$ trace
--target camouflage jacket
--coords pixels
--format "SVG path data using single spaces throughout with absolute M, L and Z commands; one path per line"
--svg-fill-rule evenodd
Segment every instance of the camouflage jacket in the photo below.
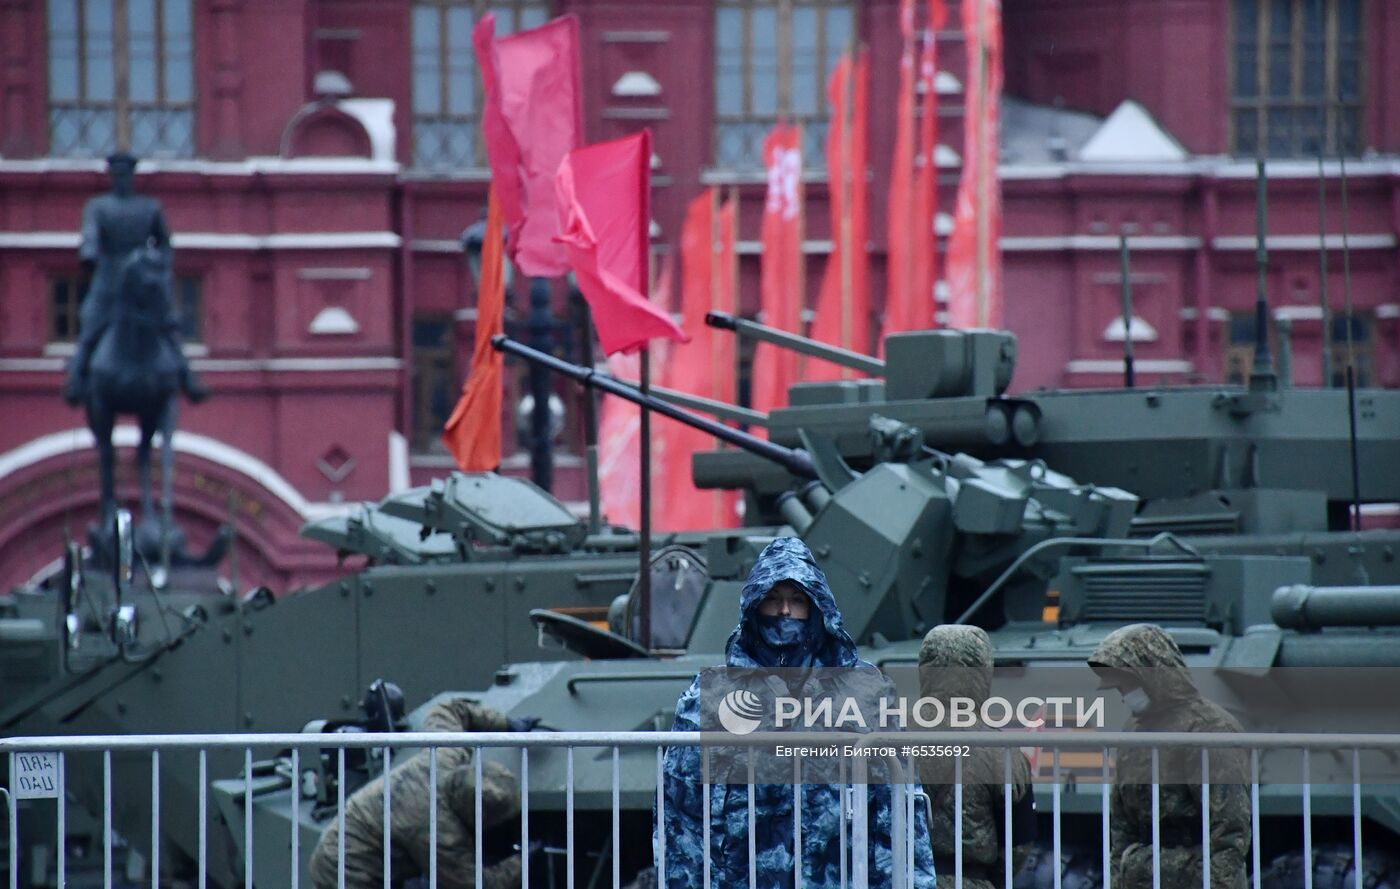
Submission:
M 805 544 L 796 538 L 778 538 L 763 550 L 740 594 L 740 620 L 725 646 L 728 666 L 748 668 L 800 665 L 875 670 L 874 666 L 857 658 L 855 644 L 845 627 L 826 579 Z M 654 839 L 659 851 L 659 833 L 664 833 L 667 889 L 698 889 L 704 885 L 704 818 L 710 823 L 710 887 L 749 886 L 748 785 L 717 785 L 710 787 L 709 812 L 705 811 L 699 749 L 673 746 L 664 755 L 664 824 L 657 824 Z M 802 795 L 802 886 L 812 889 L 843 886 L 841 803 L 842 784 L 804 784 Z M 757 888 L 778 889 L 794 886 L 794 790 L 790 785 L 760 784 L 753 787 Z M 783 579 L 801 585 L 813 602 L 807 637 L 800 652 L 777 654 L 762 643 L 756 628 L 757 607 L 770 588 Z M 870 887 L 892 885 L 891 793 L 888 788 L 871 784 L 868 815 L 870 842 L 868 869 Z M 933 889 L 935 880 L 924 811 L 917 806 L 914 828 L 915 871 L 912 889 Z M 698 678 L 678 700 L 674 731 L 700 730 L 700 687 Z M 851 874 L 850 861 L 845 861 L 845 874 Z
M 986 748 L 974 748 L 956 764 L 948 757 L 922 759 L 918 765 L 933 811 L 930 833 L 936 865 L 946 877 L 951 877 L 955 852 L 956 767 L 960 766 L 962 793 L 962 845 L 965 889 L 991 889 L 1004 883 L 1005 849 L 1004 833 L 1005 787 L 1011 785 L 1013 805 L 1029 791 L 1029 766 L 1021 751 Z M 992 643 L 983 629 L 970 626 L 946 625 L 933 628 L 925 637 L 919 653 L 920 696 L 941 700 L 946 707 L 954 696 L 973 700 L 979 707 L 990 695 L 994 662 Z M 1019 871 L 1033 837 L 1025 837 L 1025 843 L 1017 843 L 1012 850 L 1013 874 Z
M 476 778 L 471 749 L 447 747 L 437 748 L 437 884 L 444 889 L 472 889 L 475 884 L 475 812 Z M 390 770 L 390 868 L 394 882 L 428 873 L 430 850 L 429 795 L 430 751 L 423 749 Z M 384 882 L 383 775 L 357 790 L 345 803 L 345 884 L 348 889 L 382 889 Z M 434 704 L 425 715 L 422 732 L 506 731 L 505 715 L 463 699 L 447 699 Z M 483 830 L 519 815 L 520 799 L 515 775 L 497 763 L 484 763 L 482 773 Z M 314 850 L 309 870 L 316 889 L 337 889 L 339 836 L 336 820 L 332 819 Z M 519 886 L 521 869 L 519 855 L 513 855 L 483 868 L 483 887 Z
M 1154 625 L 1139 624 L 1121 628 L 1105 638 L 1088 660 L 1091 666 L 1116 670 L 1136 678 L 1150 699 L 1149 708 L 1126 725 L 1124 730 L 1168 732 L 1240 732 L 1240 723 L 1218 705 L 1203 698 L 1191 680 L 1180 649 L 1166 632 Z M 1163 889 L 1195 889 L 1203 884 L 1201 750 L 1176 748 L 1159 751 L 1159 833 L 1162 847 L 1159 865 Z M 1153 852 L 1152 767 L 1150 750 L 1137 748 L 1117 751 L 1110 817 L 1113 886 L 1117 889 L 1152 887 Z M 1214 749 L 1209 752 L 1210 800 L 1210 884 L 1213 889 L 1244 889 L 1250 848 L 1251 820 L 1243 752 L 1231 749 Z

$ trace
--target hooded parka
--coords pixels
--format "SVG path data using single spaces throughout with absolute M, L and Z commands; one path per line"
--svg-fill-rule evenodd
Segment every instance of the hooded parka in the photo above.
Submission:
M 960 759 L 963 815 L 963 889 L 991 889 L 1004 884 L 1005 858 L 1004 832 L 1005 784 L 1011 783 L 1013 807 L 1029 793 L 1029 765 L 1020 750 L 1011 750 L 1009 760 L 1004 749 L 973 747 L 968 755 Z M 971 699 L 978 711 L 990 695 L 994 664 L 993 648 L 987 633 L 977 626 L 945 625 L 933 628 L 925 636 L 919 654 L 920 697 L 938 699 L 947 711 L 953 698 Z M 956 781 L 953 760 L 947 756 L 921 759 L 918 767 L 933 809 L 930 833 L 936 868 L 949 879 L 954 874 Z M 1013 874 L 1018 872 L 1034 836 L 1025 836 L 1012 851 Z
M 1089 665 L 1102 675 L 1108 670 L 1130 678 L 1148 695 L 1149 705 L 1124 726 L 1127 731 L 1172 732 L 1240 732 L 1241 724 L 1216 703 L 1204 699 L 1192 681 L 1179 647 L 1161 627 L 1138 623 L 1118 629 L 1104 639 L 1089 658 Z M 1201 749 L 1164 748 L 1159 751 L 1159 772 L 1162 782 L 1159 793 L 1161 855 L 1159 864 L 1162 889 L 1201 887 L 1203 878 Z M 1117 889 L 1150 889 L 1153 885 L 1152 750 L 1134 747 L 1117 751 L 1110 817 L 1112 884 Z M 1246 770 L 1242 750 L 1213 748 L 1209 753 L 1211 889 L 1244 889 L 1250 846 L 1250 802 L 1242 780 Z
M 860 660 L 823 573 L 805 544 L 797 538 L 778 538 L 761 552 L 740 594 L 740 619 L 725 647 L 728 668 L 811 667 L 877 671 L 871 663 Z M 664 820 L 667 889 L 699 889 L 704 885 L 704 791 L 699 748 L 671 747 L 664 755 Z M 847 885 L 850 873 L 849 850 L 842 850 L 841 800 L 843 784 L 804 784 L 802 791 L 802 884 L 805 889 L 834 889 L 842 885 L 842 857 L 846 856 Z M 749 786 L 718 784 L 709 788 L 710 887 L 749 887 Z M 790 785 L 762 784 L 753 787 L 757 889 L 780 889 L 794 886 L 793 827 L 794 788 Z M 877 784 L 869 786 L 869 886 L 892 886 L 891 792 Z M 786 644 L 774 645 L 776 619 L 768 618 L 769 632 L 757 608 L 770 589 L 783 580 L 799 585 L 813 603 L 803 627 L 788 623 L 782 630 Z M 915 871 L 911 889 L 934 889 L 934 871 L 923 806 L 915 806 L 914 845 Z M 699 731 L 701 724 L 699 676 L 678 700 L 673 731 Z M 844 833 L 850 845 L 849 824 Z

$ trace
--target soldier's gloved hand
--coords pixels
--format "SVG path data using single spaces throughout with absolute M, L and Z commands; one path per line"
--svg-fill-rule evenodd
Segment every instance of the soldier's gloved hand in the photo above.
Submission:
M 528 732 L 532 730 L 541 723 L 540 717 L 525 716 L 527 717 L 508 717 L 507 720 L 509 732 Z

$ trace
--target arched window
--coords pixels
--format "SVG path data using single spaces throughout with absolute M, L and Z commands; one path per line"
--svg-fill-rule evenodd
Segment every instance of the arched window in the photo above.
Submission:
M 65 157 L 102 157 L 118 148 L 128 149 L 139 157 L 188 157 L 194 154 L 194 92 L 192 54 L 191 0 L 47 0 L 50 154 Z
M 1232 101 L 1232 147 L 1236 154 L 1278 157 L 1315 157 L 1318 153 L 1358 155 L 1363 147 L 1362 0 L 1233 0 Z
M 823 149 L 829 114 L 825 84 L 840 54 L 857 40 L 854 4 L 840 0 L 719 0 L 715 13 L 715 167 L 723 169 L 752 169 L 762 167 L 762 143 L 767 132 L 781 118 L 804 126 L 804 161 L 809 166 L 824 167 Z
M 543 0 L 487 3 L 480 0 L 424 0 L 413 5 L 412 27 L 413 155 L 416 166 L 432 169 L 485 167 L 487 158 L 480 144 L 479 120 L 481 88 L 471 40 L 471 30 L 480 17 L 490 11 L 495 15 L 497 36 L 542 25 L 549 19 L 549 4 Z

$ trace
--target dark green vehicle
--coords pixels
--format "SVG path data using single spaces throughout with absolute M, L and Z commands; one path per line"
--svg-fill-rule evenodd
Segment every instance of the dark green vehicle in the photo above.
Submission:
M 1009 697 L 1058 670 L 1094 688 L 1084 660 L 1110 630 L 1132 622 L 1167 626 L 1213 697 L 1241 717 L 1248 729 L 1283 731 L 1297 725 L 1297 707 L 1258 696 L 1258 681 L 1295 667 L 1400 668 L 1400 530 L 1350 531 L 1353 454 L 1364 502 L 1400 501 L 1400 392 L 1360 390 L 1355 439 L 1348 433 L 1346 392 L 1293 389 L 1264 372 L 1249 385 L 1041 392 L 1004 396 L 1015 363 L 1015 340 L 1004 332 L 929 331 L 892 336 L 882 363 L 724 317 L 714 322 L 853 365 L 873 378 L 793 387 L 791 405 L 766 417 L 767 441 L 697 417 L 620 383 L 504 340 L 501 349 L 679 420 L 697 425 L 734 446 L 696 455 L 693 472 L 699 486 L 743 490 L 751 527 L 658 541 L 652 562 L 650 643 L 638 627 L 638 590 L 616 603 L 608 631 L 556 609 L 531 612 L 542 639 L 577 656 L 553 661 L 532 656 L 501 666 L 491 682 L 456 691 L 518 716 L 540 716 L 560 731 L 668 730 L 677 698 L 699 668 L 720 663 L 743 581 L 757 554 L 774 535 L 800 535 L 823 566 L 862 655 L 911 690 L 920 637 L 936 623 L 973 622 L 990 629 Z M 580 880 L 609 870 L 612 751 L 596 749 L 574 759 Z M 1097 787 L 1078 786 L 1101 772 L 1102 756 L 1079 756 L 1062 764 L 1066 865 L 1094 882 L 1102 798 Z M 287 836 L 293 791 L 313 803 L 299 806 L 302 856 L 307 856 L 330 815 L 313 812 L 326 787 L 295 782 L 268 763 L 255 769 L 252 819 L 256 836 Z M 1296 753 L 1261 756 L 1262 860 L 1303 847 Z M 567 765 L 563 751 L 535 751 L 529 765 L 530 830 L 551 848 L 563 849 Z M 1319 840 L 1351 825 L 1350 764 L 1316 756 L 1310 801 Z M 652 750 L 621 753 L 620 787 L 625 837 L 649 837 L 656 764 Z M 1368 786 L 1361 804 L 1371 849 L 1400 843 L 1400 791 Z M 381 574 L 374 592 L 400 602 L 418 594 L 434 567 Z M 214 784 L 231 838 L 241 849 L 244 781 L 240 778 Z M 292 863 L 264 842 L 255 861 L 255 883 L 280 879 Z M 620 850 L 626 877 L 651 864 L 650 845 L 639 839 Z M 1127 711 L 1109 705 L 1108 727 L 1116 727 Z M 496 759 L 518 767 L 518 753 L 495 751 Z M 416 517 L 429 530 L 439 528 L 428 510 Z M 563 554 L 551 564 L 559 572 L 572 562 Z M 636 569 L 619 565 L 630 586 Z

